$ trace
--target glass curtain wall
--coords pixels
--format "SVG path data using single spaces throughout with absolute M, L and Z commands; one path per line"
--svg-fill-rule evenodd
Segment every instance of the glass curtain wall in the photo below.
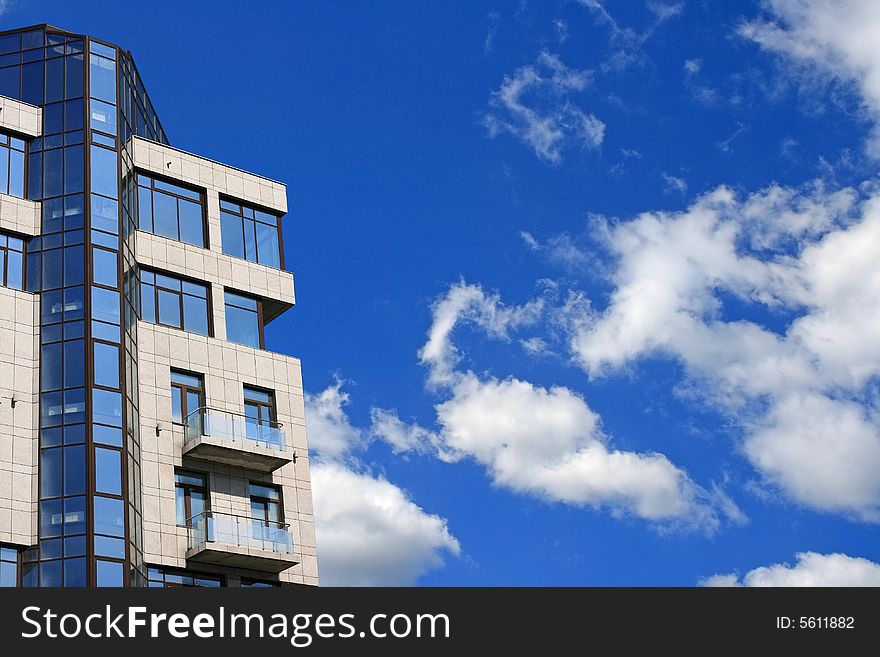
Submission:
M 132 231 L 132 215 L 125 203 L 130 184 L 119 180 L 133 168 L 123 146 L 132 134 L 168 143 L 129 53 L 90 38 L 41 26 L 0 34 L 0 93 L 43 108 L 43 135 L 27 144 L 26 198 L 42 202 L 42 234 L 29 240 L 26 248 L 25 289 L 41 295 L 39 544 L 22 553 L 22 586 L 105 586 L 146 585 L 147 575 L 141 552 L 140 469 L 136 347 L 137 269 L 128 241 Z

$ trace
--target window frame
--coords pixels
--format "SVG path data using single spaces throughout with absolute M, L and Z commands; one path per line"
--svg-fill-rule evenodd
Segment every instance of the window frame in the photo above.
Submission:
M 185 570 L 147 565 L 147 587 L 156 588 L 160 586 L 153 586 L 154 583 L 161 583 L 161 588 L 222 588 L 226 586 L 226 582 L 224 576 L 220 574 L 201 573 L 196 571 Z M 184 578 L 190 578 L 193 582 L 192 584 L 182 584 L 175 582 L 169 582 L 167 578 L 169 575 Z M 195 582 L 197 580 L 216 582 L 216 586 L 204 587 L 197 586 Z M 159 578 L 153 575 L 158 574 Z
M 2 263 L 0 263 L 0 287 L 7 287 L 18 290 L 23 291 L 27 289 L 26 273 L 27 271 L 27 245 L 28 239 L 7 231 L 0 231 L 0 250 L 3 254 Z M 21 261 L 21 270 L 19 274 L 20 287 L 15 287 L 9 286 L 9 267 L 10 263 L 9 252 L 19 253 Z M 17 240 L 21 242 L 21 250 L 10 248 L 8 244 L 9 239 Z
M 227 334 L 226 339 L 235 344 L 240 344 L 244 346 L 265 350 L 265 327 L 263 309 L 263 303 L 261 298 L 229 288 L 224 288 L 224 313 L 225 317 Z M 251 309 L 229 303 L 227 299 L 227 292 L 255 301 L 258 326 L 258 331 L 259 343 L 258 347 L 245 343 L 237 342 L 229 338 L 229 322 L 227 309 L 229 305 L 241 310 L 253 312 Z
M 270 482 L 250 480 L 248 483 L 248 490 L 250 515 L 250 519 L 255 522 L 259 522 L 266 527 L 271 527 L 270 523 L 277 523 L 278 527 L 286 526 L 283 498 L 283 491 L 281 486 Z M 274 489 L 277 493 L 277 500 L 263 495 L 255 495 L 251 490 L 255 486 Z M 253 512 L 253 505 L 255 501 L 262 504 L 264 512 L 263 518 L 254 517 Z M 277 503 L 278 507 L 278 520 L 271 520 L 269 517 L 269 507 L 271 503 Z
M 277 410 L 276 399 L 274 390 L 267 389 L 256 386 L 243 384 L 243 398 L 245 413 L 247 417 L 247 409 L 248 405 L 256 406 L 259 412 L 263 408 L 267 408 L 269 412 L 269 422 L 272 424 L 277 424 Z M 249 391 L 268 395 L 270 401 L 266 402 L 261 400 L 247 397 Z M 258 424 L 263 425 L 262 414 L 258 412 L 257 418 Z
M 205 505 L 204 512 L 209 512 L 211 507 L 210 502 L 210 489 L 207 473 L 180 468 L 175 468 L 174 472 L 175 478 L 174 486 L 175 490 L 175 501 L 178 489 L 183 489 L 184 493 L 184 500 L 185 524 L 181 525 L 178 518 L 175 518 L 176 526 L 190 528 L 189 522 L 192 518 L 191 491 L 201 491 L 204 495 Z M 200 487 L 192 484 L 178 482 L 178 474 L 201 478 L 204 484 Z
M 221 251 L 226 255 L 271 268 L 276 269 L 276 267 L 260 262 L 259 257 L 259 248 L 255 229 L 254 254 L 255 259 L 249 258 L 246 248 L 245 229 L 245 221 L 252 221 L 256 226 L 256 223 L 269 224 L 245 216 L 245 209 L 255 212 L 262 212 L 275 217 L 275 226 L 277 233 L 278 255 L 279 264 L 277 270 L 286 271 L 283 237 L 282 222 L 283 215 L 278 214 L 277 211 L 232 197 L 221 195 L 220 200 L 221 246 Z M 224 213 L 238 218 L 240 227 L 242 243 L 245 249 L 244 256 L 238 256 L 230 253 L 223 249 L 222 230 Z M 237 206 L 237 211 L 230 210 L 227 206 Z
M 138 310 L 138 318 L 149 323 L 208 337 L 214 337 L 212 287 L 210 283 L 201 281 L 151 268 L 141 267 L 139 272 L 138 279 L 140 306 Z M 183 282 L 204 287 L 206 292 L 207 333 L 205 334 L 186 328 L 185 323 L 184 296 L 202 299 L 183 290 Z M 176 295 L 178 300 L 178 309 L 181 325 L 177 326 L 160 321 L 159 306 L 159 290 Z M 152 302 L 155 313 L 155 320 L 145 319 L 143 311 L 144 285 L 151 287 L 153 292 Z M 162 276 L 179 281 L 182 285 L 180 290 L 170 288 L 159 284 L 156 277 Z M 153 274 L 153 282 L 144 282 L 142 273 Z
M 0 148 L 5 148 L 9 153 L 7 157 L 6 186 L 5 190 L 0 189 L 0 193 L 17 198 L 28 199 L 29 154 L 29 148 L 31 137 L 8 130 L 4 129 L 0 131 L 0 139 L 5 138 L 7 143 L 0 142 Z M 22 193 L 20 197 L 12 193 L 9 190 L 12 168 L 12 161 L 11 152 L 14 151 L 22 153 L 24 159 L 22 173 Z M 23 150 L 13 148 L 12 139 L 16 139 L 23 142 Z
M 171 368 L 170 372 L 171 376 L 170 387 L 172 391 L 176 388 L 180 390 L 181 398 L 181 422 L 175 421 L 172 414 L 172 424 L 183 425 L 186 417 L 191 413 L 199 409 L 205 407 L 205 382 L 204 375 L 199 373 L 184 370 L 177 368 Z M 196 378 L 199 380 L 199 387 L 196 388 L 186 383 L 178 382 L 173 381 L 176 373 Z M 199 407 L 194 409 L 189 409 L 187 403 L 187 392 L 196 392 L 199 397 Z
M 198 248 L 210 249 L 210 241 L 207 218 L 207 195 L 205 189 L 187 184 L 172 178 L 143 170 L 137 169 L 134 173 L 134 196 L 137 201 L 137 209 L 136 226 L 138 230 L 163 238 L 174 240 Z M 195 203 L 194 199 L 156 186 L 157 181 L 161 184 L 171 185 L 198 194 L 199 198 L 197 202 L 201 209 L 201 224 L 202 244 L 194 244 L 181 239 L 181 222 L 180 201 Z M 155 197 L 156 193 L 165 195 L 175 199 L 177 219 L 177 238 L 155 232 Z M 140 189 L 148 189 L 150 193 L 150 231 L 141 227 Z M 145 177 L 149 182 L 149 187 L 141 182 Z

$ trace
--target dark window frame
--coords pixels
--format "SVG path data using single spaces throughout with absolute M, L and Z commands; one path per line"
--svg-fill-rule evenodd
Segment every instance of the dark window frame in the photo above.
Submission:
M 185 418 L 191 413 L 205 406 L 205 384 L 204 375 L 199 373 L 184 370 L 177 368 L 171 368 L 171 382 L 172 394 L 174 394 L 173 389 L 180 389 L 181 401 L 181 421 L 179 422 L 172 418 L 172 423 L 182 425 Z M 179 373 L 187 376 L 196 377 L 199 381 L 199 387 L 197 388 L 186 383 L 174 381 L 174 373 Z M 199 398 L 199 408 L 189 409 L 187 403 L 187 392 L 194 392 L 198 394 Z
M 229 323 L 227 309 L 231 305 L 236 308 L 250 312 L 254 312 L 249 308 L 245 308 L 239 305 L 229 303 L 226 294 L 227 292 L 255 301 L 258 326 L 259 345 L 257 348 L 265 350 L 265 326 L 263 308 L 263 303 L 261 298 L 229 288 L 224 288 L 224 312 L 226 315 L 227 340 L 236 344 L 241 344 L 244 346 L 254 346 L 244 343 L 240 343 L 229 339 L 228 332 Z
M 220 588 L 226 585 L 223 575 L 215 574 L 202 573 L 195 571 L 161 567 L 147 565 L 147 586 L 158 588 L 157 584 L 161 584 L 161 588 L 177 588 L 200 587 L 195 582 L 198 580 L 215 583 L 217 585 L 205 588 Z M 169 577 L 188 578 L 193 582 L 189 584 L 168 581 Z
M 204 512 L 210 511 L 210 491 L 207 473 L 185 469 L 175 469 L 174 473 L 175 477 L 174 485 L 176 498 L 178 489 L 183 489 L 184 493 L 184 502 L 185 520 L 186 524 L 181 525 L 176 517 L 177 526 L 189 527 L 188 521 L 192 519 L 192 514 L 191 495 L 192 491 L 201 491 L 204 495 L 205 508 Z M 199 486 L 187 483 L 180 483 L 178 480 L 178 474 L 201 478 L 203 485 Z
M 0 231 L 0 251 L 3 255 L 2 262 L 0 262 L 0 286 L 23 291 L 27 288 L 27 282 L 25 278 L 27 269 L 27 238 L 11 233 L 4 231 Z M 21 262 L 21 270 L 19 274 L 20 287 L 9 286 L 9 270 L 10 262 L 9 251 L 20 254 Z M 11 248 L 7 242 L 11 239 L 17 240 L 21 242 L 21 249 Z
M 257 407 L 258 411 L 258 424 L 263 424 L 261 409 L 266 407 L 269 412 L 269 422 L 277 424 L 277 413 L 276 398 L 274 390 L 259 387 L 245 384 L 243 387 L 243 395 L 245 414 L 247 416 L 247 409 L 248 405 Z M 258 399 L 248 397 L 249 391 L 268 395 L 269 399 L 268 402 Z
M 275 269 L 276 267 L 260 262 L 259 249 L 259 244 L 255 234 L 253 258 L 249 257 L 246 249 L 244 256 L 238 256 L 230 253 L 223 249 L 222 236 L 223 213 L 236 217 L 240 223 L 242 244 L 246 246 L 245 231 L 245 222 L 249 221 L 266 225 L 270 225 L 257 219 L 254 213 L 261 212 L 275 217 L 275 227 L 277 232 L 278 256 L 279 264 L 277 269 L 284 271 L 286 270 L 285 262 L 282 223 L 282 216 L 276 211 L 231 197 L 225 196 L 220 196 L 221 246 L 221 250 L 224 254 Z M 246 216 L 246 211 L 250 211 L 254 216 L 253 218 Z M 227 206 L 236 206 L 238 210 L 232 210 Z
M 141 267 L 138 283 L 139 289 L 140 306 L 138 310 L 139 319 L 158 325 L 209 337 L 214 337 L 214 332 L 212 292 L 212 287 L 209 283 L 169 273 L 159 270 Z M 183 282 L 203 287 L 207 293 L 204 299 L 206 303 L 207 323 L 207 334 L 185 328 L 184 297 L 188 296 L 201 299 L 203 298 L 183 291 Z M 176 295 L 178 299 L 178 309 L 181 325 L 177 326 L 160 321 L 159 306 L 159 290 Z M 152 287 L 153 296 L 153 305 L 155 312 L 155 320 L 144 319 L 143 308 L 144 286 Z M 179 281 L 182 285 L 180 290 L 170 288 L 159 284 L 155 276 L 162 276 Z M 152 274 L 154 277 L 152 283 L 143 281 L 143 273 Z
M 136 170 L 134 174 L 135 184 L 135 196 L 138 200 L 136 223 L 138 230 L 200 248 L 210 249 L 210 243 L 207 216 L 207 195 L 205 190 L 171 178 L 142 170 Z M 154 211 L 156 194 L 162 194 L 174 198 L 177 205 L 177 238 L 155 232 L 155 218 Z M 197 203 L 201 209 L 201 226 L 202 244 L 195 244 L 181 240 L 181 220 L 179 204 L 181 200 L 192 203 Z M 150 190 L 151 210 L 150 231 L 141 226 L 139 199 L 141 188 Z M 165 184 L 190 191 L 198 195 L 198 201 L 190 197 L 156 186 L 157 180 L 160 184 Z M 145 185 L 143 181 L 148 181 L 149 185 Z
M 266 527 L 270 526 L 270 523 L 275 523 L 279 526 L 285 525 L 285 513 L 283 501 L 283 492 L 282 487 L 273 483 L 252 480 L 248 482 L 248 492 L 250 504 L 251 520 L 262 523 Z M 254 486 L 273 489 L 277 492 L 277 499 L 253 493 L 251 488 Z M 253 505 L 255 501 L 262 504 L 264 513 L 262 518 L 253 516 Z M 271 503 L 277 503 L 278 509 L 278 520 L 273 520 L 269 518 L 269 507 Z
M 19 198 L 28 199 L 28 169 L 30 137 L 11 131 L 5 130 L 0 130 L 0 147 L 9 151 L 7 157 L 6 186 L 5 190 L 0 187 L 0 193 Z M 22 186 L 21 195 L 13 194 L 10 190 L 10 183 L 12 179 L 12 159 L 11 155 L 12 151 L 22 153 L 23 160 L 21 174 L 22 175 L 21 182 Z M 12 142 L 13 139 L 20 141 L 23 144 L 21 149 L 15 148 Z

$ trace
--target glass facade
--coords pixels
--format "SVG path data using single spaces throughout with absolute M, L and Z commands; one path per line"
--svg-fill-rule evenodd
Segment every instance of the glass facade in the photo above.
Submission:
M 41 234 L 26 241 L 6 235 L 0 238 L 0 275 L 4 284 L 40 294 L 39 544 L 21 554 L 22 586 L 118 586 L 146 583 L 147 575 L 141 554 L 139 431 L 137 417 L 136 313 L 138 308 L 138 273 L 128 240 L 136 219 L 129 202 L 131 165 L 121 147 L 129 136 L 138 135 L 163 143 L 168 143 L 129 53 L 85 36 L 42 26 L 0 33 L 0 94 L 42 107 L 42 136 L 28 142 L 15 135 L 0 135 L 0 192 L 42 202 Z
M 156 271 L 140 270 L 133 255 L 137 229 L 207 249 L 206 192 L 137 171 L 125 144 L 134 135 L 165 144 L 169 143 L 129 53 L 89 37 L 41 26 L 0 33 L 0 94 L 42 108 L 42 132 L 38 139 L 0 132 L 0 193 L 40 202 L 40 234 L 26 238 L 0 232 L 0 284 L 39 295 L 39 367 L 37 544 L 22 550 L 0 546 L 0 584 L 36 587 L 131 586 L 222 586 L 222 577 L 146 566 L 143 555 L 137 344 L 137 319 L 209 337 L 214 332 L 210 285 Z M 181 469 L 174 474 L 178 524 L 191 525 L 194 516 L 218 530 L 234 524 L 256 541 L 292 543 L 283 520 L 280 489 L 264 484 L 251 485 L 250 510 L 230 521 L 212 519 L 206 475 Z M 221 236 L 223 252 L 269 267 L 284 267 L 279 216 L 236 201 L 221 199 Z M 230 291 L 224 295 L 228 340 L 263 348 L 263 305 L 261 300 Z M 244 414 L 234 414 L 245 438 L 270 443 L 266 436 L 280 436 L 280 449 L 284 449 L 271 391 L 245 389 Z M 202 376 L 174 370 L 171 379 L 172 420 L 181 423 L 205 404 Z M 270 584 L 254 579 L 253 586 Z

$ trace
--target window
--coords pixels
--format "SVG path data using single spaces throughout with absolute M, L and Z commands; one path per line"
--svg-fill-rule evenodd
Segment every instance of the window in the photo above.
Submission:
M 24 241 L 19 238 L 0 233 L 0 285 L 20 290 L 23 289 L 24 261 Z
M 273 485 L 254 482 L 250 482 L 249 489 L 251 509 L 251 517 L 255 527 L 279 527 L 283 522 L 283 511 L 281 503 L 281 494 L 279 488 Z
M 204 406 L 204 390 L 202 376 L 174 370 L 171 370 L 171 379 L 172 417 L 173 422 L 182 423 L 187 416 Z
M 22 198 L 26 195 L 24 191 L 25 171 L 25 140 L 4 133 L 0 133 L 0 193 Z
M 180 587 L 222 587 L 222 578 L 214 575 L 209 575 L 188 571 L 160 568 L 148 567 L 148 587 L 155 587 L 167 588 Z
M 138 173 L 137 179 L 138 187 L 138 226 L 141 230 L 202 247 L 206 246 L 204 223 L 204 206 L 202 194 L 197 191 Z
M 0 546 L 0 588 L 11 587 L 16 587 L 18 584 L 18 550 L 4 546 Z
M 274 582 L 259 580 L 243 578 L 240 581 L 240 588 L 272 588 L 281 586 L 280 582 Z
M 275 419 L 275 411 L 274 396 L 272 392 L 244 386 L 244 408 L 246 420 L 246 430 L 248 437 L 254 440 L 262 440 L 264 436 L 271 435 Z
M 225 254 L 245 259 L 276 268 L 282 268 L 283 262 L 280 234 L 280 216 L 250 207 L 221 199 L 221 227 L 222 249 Z
M 175 475 L 176 523 L 182 526 L 189 526 L 191 521 L 205 512 L 209 508 L 207 487 L 205 475 L 193 472 L 178 470 Z
M 206 285 L 192 282 L 157 272 L 141 270 L 141 317 L 144 321 L 177 328 L 203 335 L 210 335 L 208 290 Z
M 225 303 L 227 338 L 230 341 L 258 348 L 263 348 L 262 308 L 259 300 L 236 293 L 225 291 Z

